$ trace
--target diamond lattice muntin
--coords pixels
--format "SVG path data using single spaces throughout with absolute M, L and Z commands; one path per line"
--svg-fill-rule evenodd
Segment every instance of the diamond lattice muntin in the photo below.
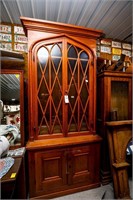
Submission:
M 67 43 L 67 59 L 63 57 L 64 50 L 62 42 L 52 43 L 54 44 L 45 45 L 41 46 L 38 51 L 37 58 L 38 63 L 37 68 L 37 95 L 38 117 L 38 130 L 40 135 L 64 134 L 64 126 L 67 127 L 67 133 L 76 132 L 81 132 L 89 130 L 89 77 L 89 56 L 87 52 L 83 49 L 69 43 Z M 64 96 L 66 90 L 69 99 L 69 103 L 65 105 Z M 67 115 L 66 120 L 63 125 L 63 109 L 66 109 L 66 113 Z M 66 75 L 63 74 L 65 68 L 66 70 Z M 64 83 L 64 78 L 66 78 L 65 83 L 67 82 L 66 86 Z

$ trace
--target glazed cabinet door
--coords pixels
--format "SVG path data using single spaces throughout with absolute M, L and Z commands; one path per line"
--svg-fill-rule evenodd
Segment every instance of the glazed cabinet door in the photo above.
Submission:
M 94 69 L 92 65 L 93 61 L 93 57 L 92 54 L 89 49 L 87 49 L 83 46 L 79 46 L 76 44 L 72 44 L 68 42 L 67 45 L 67 86 L 66 95 L 68 95 L 69 102 L 67 105 L 67 130 L 68 135 L 72 135 L 74 133 L 83 134 L 90 131 L 94 124 L 91 122 L 95 121 L 92 119 L 92 115 L 93 105 L 91 101 L 93 98 L 93 91 L 92 93 L 90 92 L 93 86 L 92 81 L 92 77 L 89 75 L 91 74 L 93 69 Z
M 36 186 L 35 191 L 36 189 L 36 195 L 46 194 L 52 192 L 58 191 L 62 188 L 67 184 L 66 171 L 66 162 L 65 151 L 64 149 L 60 150 L 56 149 L 56 150 L 47 151 L 37 152 L 35 154 L 35 174 Z
M 110 106 L 110 111 L 116 111 L 117 113 L 117 120 L 125 120 L 132 119 L 132 86 L 132 78 L 122 78 L 118 77 L 120 78 L 114 78 L 110 79 L 110 101 L 111 99 Z
M 93 102 L 94 94 L 93 90 L 94 84 L 93 73 L 94 67 L 93 65 L 94 61 L 94 57 L 90 49 L 83 45 L 76 43 L 76 42 L 65 37 L 51 40 L 46 40 L 36 45 L 33 49 L 33 62 L 30 69 L 30 73 L 32 74 L 32 78 L 30 75 L 31 93 L 30 91 L 31 102 L 30 107 L 31 105 L 32 114 L 30 115 L 31 127 L 30 132 L 32 136 L 36 139 L 50 137 L 62 137 L 74 134 L 76 133 L 81 134 L 85 134 L 92 130 L 94 131 L 94 100 Z

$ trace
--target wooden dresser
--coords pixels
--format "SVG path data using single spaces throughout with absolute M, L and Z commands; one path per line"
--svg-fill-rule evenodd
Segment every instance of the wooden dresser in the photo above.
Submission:
M 102 31 L 75 26 L 66 24 L 21 17 L 21 19 L 25 32 L 28 37 L 28 104 L 29 118 L 28 122 L 29 126 L 29 139 L 27 144 L 29 175 L 29 183 L 30 189 L 29 194 L 30 198 L 50 198 L 79 191 L 100 186 L 99 174 L 100 164 L 100 147 L 101 139 L 96 133 L 96 39 L 102 35 Z

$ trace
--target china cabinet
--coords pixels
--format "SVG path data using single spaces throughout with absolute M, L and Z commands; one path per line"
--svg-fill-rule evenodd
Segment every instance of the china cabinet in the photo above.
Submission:
M 26 146 L 28 153 L 30 197 L 43 198 L 49 198 L 86 189 L 96 187 L 100 185 L 99 176 L 100 154 L 100 147 L 101 139 L 96 133 L 96 39 L 102 35 L 102 31 L 75 26 L 66 24 L 21 17 L 21 19 L 25 32 L 28 37 L 28 84 L 29 132 L 29 139 Z
M 132 118 L 132 75 L 131 73 L 121 72 L 117 72 L 105 71 L 103 72 L 98 74 L 97 79 L 97 131 L 103 139 L 102 141 L 101 154 L 101 178 L 103 185 L 108 184 L 111 180 L 110 167 L 109 154 L 107 136 L 107 129 L 106 125 L 105 125 L 107 121 L 114 121 L 131 120 Z

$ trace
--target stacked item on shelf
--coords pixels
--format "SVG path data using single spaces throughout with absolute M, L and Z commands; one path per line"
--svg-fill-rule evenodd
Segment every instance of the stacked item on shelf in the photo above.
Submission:
M 111 39 L 102 39 L 97 41 L 97 71 L 98 73 L 104 71 L 104 70 L 115 71 L 132 72 L 133 70 L 133 66 L 131 60 L 131 52 L 132 48 L 131 44 L 123 42 L 117 41 L 115 41 Z
M 12 166 L 13 166 L 14 162 L 14 158 L 10 157 L 5 157 L 7 158 L 0 159 L 0 180 L 6 173 L 7 175 L 7 173 Z
M 121 56 L 119 60 L 118 61 L 114 61 L 107 59 L 101 58 L 97 58 L 97 73 L 99 73 L 106 70 L 111 71 L 115 71 L 128 72 L 132 72 L 133 70 L 133 66 L 131 62 L 130 58 L 126 58 L 128 57 L 123 54 L 121 54 Z

